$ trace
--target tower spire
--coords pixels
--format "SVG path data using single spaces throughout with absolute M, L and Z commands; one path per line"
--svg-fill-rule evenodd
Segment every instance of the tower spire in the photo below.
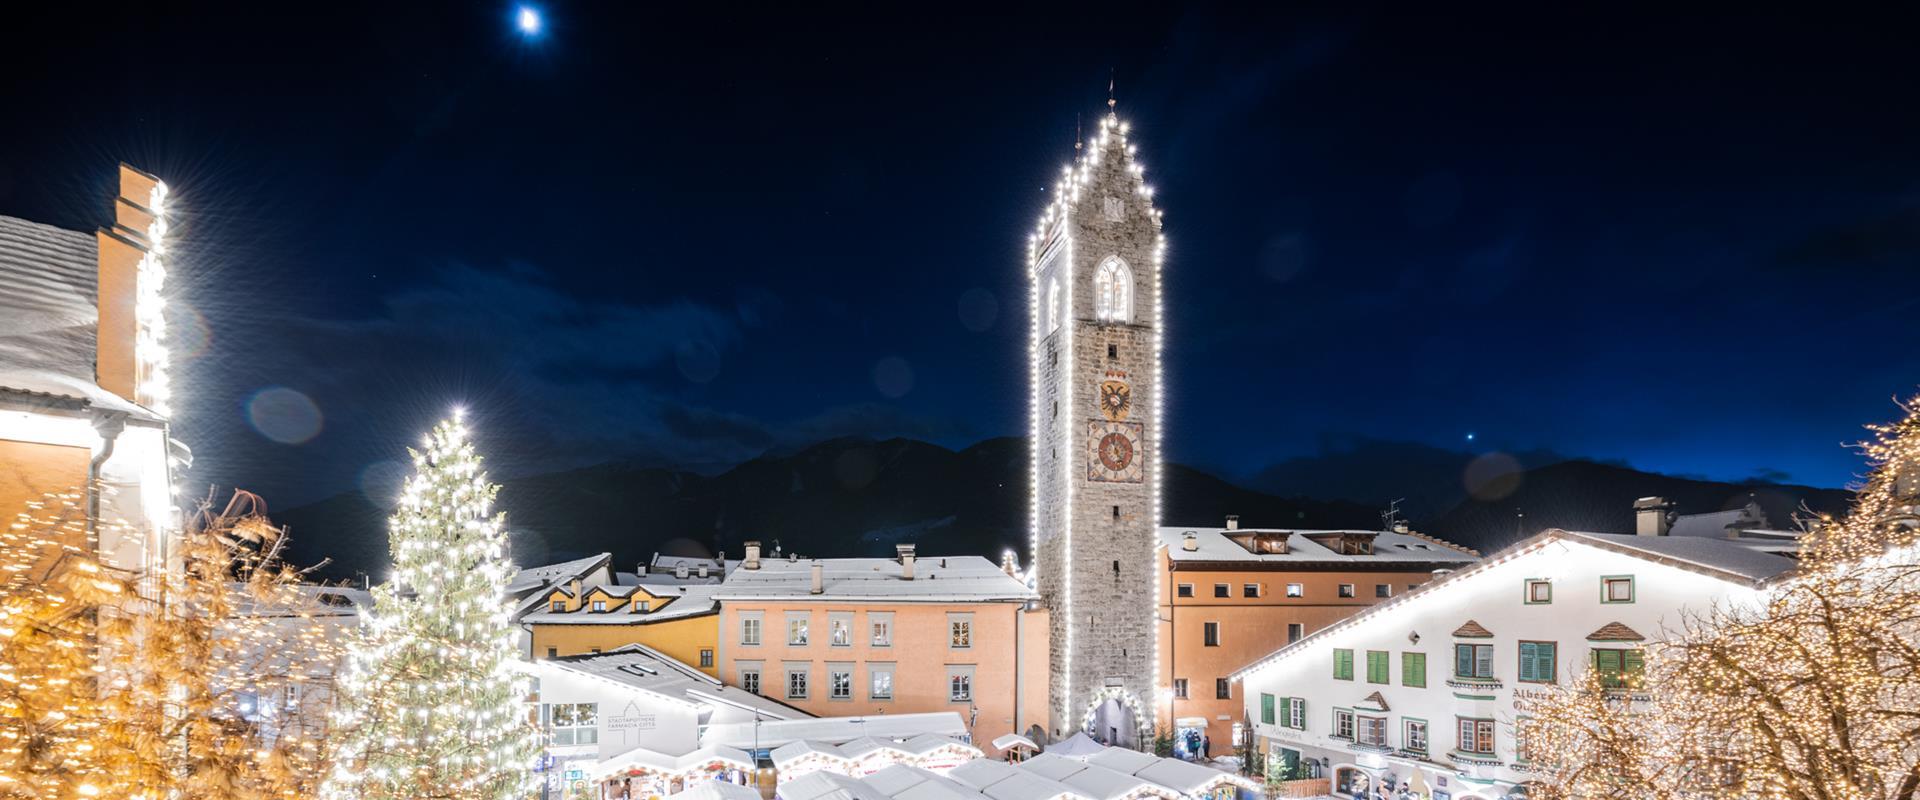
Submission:
M 1117 102 L 1115 95 L 1115 87 L 1114 70 L 1110 66 L 1109 93 L 1108 104 L 1110 115 L 1117 113 L 1115 109 Z

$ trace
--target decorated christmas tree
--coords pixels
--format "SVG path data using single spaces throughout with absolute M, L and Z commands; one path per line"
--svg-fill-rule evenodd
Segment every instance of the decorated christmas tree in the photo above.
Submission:
M 336 720 L 344 732 L 343 747 L 322 796 L 344 800 L 447 798 L 489 800 L 527 796 L 533 787 L 531 768 L 539 749 L 528 711 L 529 682 L 515 645 L 505 590 L 511 572 L 501 520 L 489 510 L 498 487 L 488 482 L 459 415 L 435 427 L 421 451 L 412 451 L 415 473 L 406 483 L 390 526 L 390 550 L 395 568 L 393 580 L 376 589 L 373 613 L 357 642 L 341 686 Z
M 1591 677 L 1522 707 L 1521 747 L 1544 777 L 1541 796 L 1674 798 L 1733 797 L 1778 800 L 1887 800 L 1920 796 L 1920 512 L 1920 400 L 1896 424 L 1874 427 L 1875 439 L 1863 446 L 1873 468 L 1845 520 L 1808 519 L 1797 570 L 1752 604 L 1692 609 L 1681 627 L 1651 651 L 1644 676 L 1627 687 L 1604 686 Z

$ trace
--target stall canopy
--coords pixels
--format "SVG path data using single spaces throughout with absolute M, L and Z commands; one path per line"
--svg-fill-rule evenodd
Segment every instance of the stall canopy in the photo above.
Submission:
M 1008 733 L 995 738 L 992 742 L 992 746 L 997 750 L 1006 751 L 1017 747 L 1021 747 L 1037 751 L 1039 747 L 1029 738 L 1016 733 Z
M 710 780 L 695 783 L 685 790 L 669 795 L 670 800 L 761 800 L 758 789 L 720 780 Z
M 1178 800 L 1215 796 L 1228 789 L 1260 792 L 1261 785 L 1240 775 L 1190 763 L 1120 749 L 1104 748 L 1080 759 L 1049 752 L 1018 764 L 978 758 L 952 767 L 946 774 L 906 764 L 893 764 L 862 778 L 816 773 L 781 785 L 780 800 L 1067 800 Z
M 630 750 L 597 763 L 587 772 L 593 780 L 603 780 L 635 773 L 659 775 L 670 778 L 683 778 L 710 771 L 717 767 L 730 767 L 746 770 L 754 769 L 753 760 L 747 752 L 735 748 L 720 746 L 708 746 L 680 756 L 670 756 L 643 747 Z
M 1079 732 L 1070 737 L 1046 748 L 1046 752 L 1058 755 L 1074 757 L 1080 757 L 1089 756 L 1104 751 L 1108 748 L 1094 740 L 1083 732 Z

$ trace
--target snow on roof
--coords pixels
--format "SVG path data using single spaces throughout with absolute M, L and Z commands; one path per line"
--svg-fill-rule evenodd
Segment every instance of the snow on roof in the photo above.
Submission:
M 719 610 L 713 596 L 719 587 L 708 585 L 696 585 L 658 592 L 656 596 L 678 596 L 672 601 L 650 611 L 636 613 L 624 607 L 605 611 L 592 611 L 590 605 L 571 611 L 554 612 L 547 605 L 546 593 L 537 593 L 529 610 L 520 616 L 520 622 L 531 624 L 593 625 L 642 625 L 715 613 Z M 628 588 L 597 586 L 582 590 L 583 595 L 599 589 L 614 597 L 625 597 L 639 587 Z
M 1070 787 L 1078 794 L 1093 800 L 1115 800 L 1144 792 L 1171 800 L 1180 796 L 1177 792 L 1148 780 L 1072 758 L 1054 756 L 1047 762 L 1048 754 L 1020 763 L 1019 768 L 1056 780 Z
M 715 597 L 721 600 L 836 600 L 859 599 L 936 602 L 1025 601 L 1037 596 L 1031 589 L 988 559 L 976 556 L 919 557 L 914 564 L 914 579 L 904 579 L 900 561 L 886 558 L 790 559 L 761 558 L 759 569 L 737 569 L 728 574 Z M 811 569 L 816 562 L 823 567 L 823 593 L 811 594 Z
M 761 800 L 759 790 L 724 780 L 716 779 L 697 783 L 682 791 L 667 796 L 681 800 Z
M 1168 526 L 1159 529 L 1160 540 L 1173 562 L 1250 562 L 1273 563 L 1369 562 L 1459 564 L 1475 561 L 1478 555 L 1472 551 L 1422 534 L 1386 531 L 1262 529 L 1235 529 Z M 1335 534 L 1367 535 L 1373 538 L 1373 553 L 1361 555 L 1340 553 L 1313 540 L 1311 536 Z M 1253 534 L 1272 534 L 1286 536 L 1285 553 L 1255 553 L 1230 537 Z M 1189 551 L 1184 547 L 1188 533 L 1194 534 L 1198 549 Z
M 969 761 L 950 770 L 947 775 L 953 779 L 979 789 L 1007 779 L 1017 772 L 1013 766 L 1001 761 L 981 758 Z
M 826 742 L 806 740 L 791 741 L 774 748 L 769 755 L 776 765 L 783 767 L 810 755 L 822 755 L 848 762 L 856 761 L 879 751 L 891 751 L 907 758 L 923 756 L 944 748 L 953 748 L 966 751 L 976 758 L 983 754 L 979 749 L 956 738 L 931 734 L 922 734 L 903 741 L 896 741 L 864 736 L 836 745 Z
M 861 780 L 850 776 L 823 770 L 814 772 L 780 783 L 778 793 L 782 800 L 814 800 L 818 798 L 833 796 L 850 800 L 889 800 L 889 796 Z
M 583 576 L 594 569 L 611 560 L 610 552 L 559 563 L 522 568 L 509 583 L 507 591 L 516 596 L 523 592 L 534 591 L 555 583 L 563 583 Z
M 1117 748 L 1104 747 L 1083 759 L 1046 753 L 1016 765 L 980 757 L 952 768 L 945 775 L 903 764 L 891 765 L 862 779 L 823 778 L 783 785 L 779 794 L 786 800 L 818 800 L 837 787 L 859 798 L 851 783 L 857 783 L 882 796 L 896 800 L 982 800 L 982 796 L 995 800 L 1111 800 L 1145 794 L 1173 800 L 1210 791 L 1225 783 L 1257 792 L 1260 785 L 1231 772 Z
M 630 771 L 649 771 L 658 773 L 677 774 L 700 770 L 705 765 L 720 761 L 747 770 L 756 768 L 752 758 L 746 751 L 737 748 L 709 745 L 680 756 L 671 756 L 643 747 L 637 747 L 594 764 L 588 771 L 589 776 L 596 781 Z
M 808 719 L 805 713 L 722 682 L 661 652 L 640 644 L 632 644 L 597 654 L 558 657 L 540 660 L 539 664 L 620 684 L 634 690 L 650 693 L 671 701 L 697 706 L 719 703 L 734 705 L 782 720 Z
M 1750 507 L 1743 507 L 1734 509 L 1705 513 L 1678 515 L 1674 518 L 1668 532 L 1669 536 L 1684 537 L 1696 537 L 1727 538 L 1727 527 L 1745 522 L 1749 526 L 1762 526 L 1766 523 L 1764 517 L 1750 517 Z
M 1016 746 L 1039 750 L 1037 744 L 1027 737 L 1016 733 L 1007 733 L 995 738 L 992 742 L 992 746 L 998 750 L 1005 750 Z
M 804 740 L 838 745 L 864 737 L 879 739 L 907 740 L 927 733 L 957 739 L 967 736 L 967 727 L 957 711 L 904 714 L 885 714 L 861 717 L 843 717 L 790 719 L 760 722 L 721 723 L 707 726 L 706 741 L 740 747 L 777 747 L 789 742 Z
M 1307 651 L 1319 640 L 1378 617 L 1382 613 L 1409 603 L 1421 602 L 1443 588 L 1472 577 L 1512 559 L 1528 555 L 1557 540 L 1581 544 L 1682 569 L 1740 585 L 1756 587 L 1793 572 L 1795 560 L 1761 551 L 1745 543 L 1723 539 L 1578 532 L 1550 528 L 1497 552 L 1472 565 L 1441 576 L 1382 603 L 1371 606 L 1285 646 L 1232 673 L 1228 679 L 1238 681 L 1286 657 Z
M 1102 751 L 1085 757 L 1087 763 L 1129 774 L 1134 774 L 1158 761 L 1158 757 L 1137 751 L 1115 747 L 1103 747 Z
M 1051 745 L 1046 748 L 1047 753 L 1064 756 L 1087 756 L 1101 752 L 1107 747 L 1094 740 L 1083 731 L 1078 731 L 1073 735 L 1060 742 Z
M 59 398 L 124 412 L 144 420 L 158 420 L 159 416 L 100 387 L 96 374 L 98 315 L 98 234 L 77 232 L 13 217 L 0 216 L 0 392 L 32 398 Z

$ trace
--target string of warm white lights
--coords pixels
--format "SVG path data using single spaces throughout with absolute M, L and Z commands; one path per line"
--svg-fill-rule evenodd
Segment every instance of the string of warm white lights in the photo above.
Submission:
M 375 609 L 355 647 L 341 691 L 340 711 L 334 721 L 347 732 L 347 744 L 322 795 L 329 798 L 410 798 L 426 796 L 484 800 L 521 796 L 530 790 L 538 740 L 528 712 L 529 675 L 517 655 L 505 589 L 511 573 L 501 519 L 489 511 L 498 487 L 487 480 L 459 415 L 433 429 L 422 450 L 412 452 L 416 472 L 405 485 L 397 511 L 390 521 L 394 579 L 375 590 Z

